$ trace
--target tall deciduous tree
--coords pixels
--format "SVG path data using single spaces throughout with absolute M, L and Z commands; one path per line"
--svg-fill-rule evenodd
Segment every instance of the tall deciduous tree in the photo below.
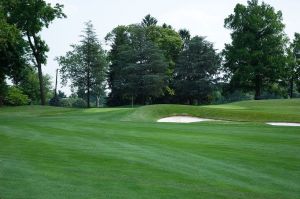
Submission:
M 46 63 L 47 58 L 46 54 L 49 50 L 47 45 L 40 35 L 43 28 L 47 28 L 54 19 L 66 17 L 62 10 L 63 6 L 57 3 L 54 7 L 49 3 L 47 3 L 43 0 L 24 0 L 20 1 L 12 0 L 4 0 L 0 2 L 0 6 L 2 6 L 8 19 L 8 23 L 16 25 L 18 29 L 22 31 L 24 36 L 26 37 L 32 53 L 33 57 L 33 61 L 38 70 L 40 93 L 41 101 L 42 105 L 46 105 L 45 90 L 43 80 L 42 65 Z
M 176 60 L 177 60 L 178 56 L 182 49 L 183 45 L 183 41 L 180 36 L 180 34 L 175 31 L 170 25 L 163 24 L 162 26 L 156 25 L 147 26 L 145 27 L 147 38 L 148 38 L 157 45 L 162 52 L 163 52 L 164 56 L 168 62 L 168 67 L 166 72 L 168 84 L 164 90 L 166 91 L 164 96 L 163 96 L 159 99 L 157 99 L 157 102 L 163 102 L 161 101 L 168 102 L 173 97 L 174 93 L 174 89 L 169 86 L 173 80 L 174 69 Z
M 2 5 L 0 3 L 0 106 L 3 102 L 6 88 L 6 76 L 10 77 L 14 81 L 12 82 L 17 82 L 20 78 L 20 74 L 23 69 L 26 68 L 26 44 L 22 37 L 21 32 L 13 25 L 7 23 L 7 18 L 3 11 Z
M 105 53 L 100 44 L 94 31 L 93 26 L 91 22 L 87 22 L 82 39 L 79 45 L 72 45 L 73 50 L 66 53 L 66 55 L 58 58 L 57 59 L 61 68 L 62 79 L 64 84 L 69 80 L 71 80 L 71 87 L 77 89 L 77 93 L 82 93 L 86 95 L 87 103 L 88 107 L 90 107 L 90 101 L 92 92 L 98 95 L 103 93 L 107 66 L 106 57 Z
M 196 36 L 187 42 L 186 48 L 181 52 L 175 67 L 175 94 L 179 102 L 191 104 L 208 103 L 211 101 L 211 96 L 217 73 L 220 66 L 220 57 L 215 50 L 212 43 L 207 41 L 202 37 Z
M 285 50 L 286 36 L 284 32 L 284 25 L 282 21 L 282 13 L 279 11 L 275 11 L 273 7 L 265 3 L 259 4 L 258 0 L 249 0 L 247 6 L 241 4 L 237 4 L 234 10 L 234 14 L 229 15 L 225 20 L 225 27 L 232 30 L 231 36 L 232 40 L 232 44 L 226 44 L 224 52 L 225 58 L 224 68 L 227 69 L 231 76 L 231 83 L 236 87 L 249 91 L 255 91 L 255 99 L 261 99 L 261 93 L 265 86 L 279 80 L 285 65 Z

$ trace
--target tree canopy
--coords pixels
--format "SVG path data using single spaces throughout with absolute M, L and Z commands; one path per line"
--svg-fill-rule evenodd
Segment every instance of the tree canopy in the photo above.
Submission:
M 25 42 L 22 37 L 21 33 L 15 26 L 8 23 L 7 18 L 2 9 L 1 4 L 0 5 L 0 106 L 3 102 L 4 96 L 5 95 L 6 81 L 5 83 L 6 76 L 10 77 L 16 83 L 20 78 L 21 71 L 26 67 L 26 57 L 27 47 Z
M 62 18 L 66 17 L 62 10 L 64 5 L 57 4 L 53 6 L 49 3 L 43 0 L 24 0 L 20 1 L 10 0 L 4 0 L 0 2 L 0 7 L 2 7 L 8 23 L 16 26 L 22 33 L 24 37 L 26 37 L 29 46 L 33 57 L 32 60 L 37 68 L 39 77 L 40 93 L 41 101 L 42 105 L 46 104 L 45 90 L 43 80 L 42 65 L 46 64 L 47 58 L 46 54 L 49 50 L 49 49 L 46 43 L 41 37 L 40 33 L 43 28 L 48 28 L 51 22 L 57 18 Z
M 191 104 L 208 103 L 212 100 L 212 93 L 216 78 L 220 65 L 221 59 L 220 57 L 214 48 L 212 43 L 206 41 L 204 37 L 196 36 L 186 43 L 186 47 L 180 54 L 176 64 L 174 78 L 175 94 L 179 102 Z
M 114 42 L 112 50 L 110 53 L 112 60 L 110 75 L 110 84 L 112 91 L 112 95 L 116 93 L 121 100 L 133 100 L 144 104 L 156 97 L 163 95 L 166 84 L 166 73 L 168 65 L 162 51 L 154 42 L 150 40 L 145 29 L 139 25 L 133 25 L 126 27 L 121 26 L 113 30 L 111 35 L 106 39 L 110 39 Z M 115 95 L 110 97 L 116 97 Z
M 225 63 L 224 65 L 231 77 L 231 82 L 236 88 L 240 88 L 247 91 L 255 91 L 255 99 L 260 99 L 262 90 L 268 85 L 278 80 L 284 69 L 285 63 L 285 51 L 287 39 L 284 30 L 284 25 L 282 21 L 282 13 L 276 10 L 272 7 L 264 2 L 259 4 L 258 0 L 249 0 L 247 6 L 241 4 L 237 4 L 234 10 L 234 14 L 229 15 L 225 20 L 225 27 L 232 30 L 231 36 L 232 40 L 232 44 L 226 44 L 224 52 Z

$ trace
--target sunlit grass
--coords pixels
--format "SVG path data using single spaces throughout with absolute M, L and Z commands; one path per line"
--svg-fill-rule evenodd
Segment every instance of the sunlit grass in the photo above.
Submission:
M 265 125 L 266 120 L 300 122 L 299 100 L 273 100 L 260 102 L 250 101 L 217 106 L 203 106 L 157 105 L 134 108 L 76 109 L 31 106 L 0 109 L 0 199 L 28 198 L 32 199 L 83 198 L 127 198 L 132 199 L 149 198 L 253 198 L 258 199 L 297 198 L 300 194 L 300 175 L 299 171 L 300 153 L 300 127 L 277 127 Z M 209 118 L 219 118 L 227 121 L 181 124 L 155 123 L 156 119 L 164 116 L 184 114 Z

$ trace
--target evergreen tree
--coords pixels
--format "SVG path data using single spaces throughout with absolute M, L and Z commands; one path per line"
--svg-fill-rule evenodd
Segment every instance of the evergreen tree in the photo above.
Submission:
M 157 22 L 158 22 L 156 18 L 152 17 L 149 13 L 148 15 L 146 15 L 142 21 L 142 26 L 147 27 L 152 26 L 156 26 Z
M 147 36 L 145 28 L 139 25 L 132 25 L 125 28 L 124 26 L 114 30 L 114 37 L 113 38 L 114 42 L 110 57 L 113 58 L 110 72 L 111 77 L 113 77 L 110 81 L 112 93 L 116 92 L 120 91 L 120 96 L 122 99 L 143 104 L 147 103 L 151 103 L 152 100 L 162 95 L 167 84 L 166 79 L 166 73 L 168 65 L 166 61 L 163 53 L 155 43 L 150 40 Z M 119 43 L 119 45 L 115 44 Z
M 69 80 L 71 80 L 71 85 L 72 89 L 76 89 L 79 96 L 85 95 L 87 100 L 87 106 L 90 107 L 90 101 L 92 92 L 97 95 L 104 93 L 100 91 L 104 90 L 104 84 L 105 82 L 107 65 L 105 53 L 100 44 L 94 31 L 93 26 L 90 22 L 86 22 L 86 27 L 82 36 L 81 35 L 82 39 L 79 45 L 72 45 L 73 50 L 66 53 L 66 55 L 58 58 L 57 59 L 61 68 L 62 79 L 64 85 Z
M 178 60 L 175 67 L 175 78 L 174 80 L 175 94 L 177 98 L 177 102 L 192 104 L 207 103 L 211 102 L 211 97 L 213 88 L 215 81 L 216 76 L 220 65 L 220 56 L 218 55 L 213 47 L 213 44 L 207 41 L 202 37 L 196 36 L 190 40 L 187 44 L 186 48 L 180 53 Z

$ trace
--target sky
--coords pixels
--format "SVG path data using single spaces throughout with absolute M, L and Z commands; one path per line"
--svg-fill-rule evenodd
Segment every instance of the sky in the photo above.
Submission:
M 248 0 L 45 0 L 52 4 L 58 3 L 64 5 L 64 12 L 68 17 L 65 19 L 57 19 L 50 25 L 48 29 L 44 29 L 41 34 L 43 38 L 49 46 L 48 59 L 47 64 L 43 67 L 43 71 L 51 76 L 54 83 L 55 72 L 59 65 L 54 59 L 58 56 L 63 56 L 67 51 L 71 50 L 70 45 L 78 43 L 84 27 L 84 23 L 91 20 L 93 24 L 99 39 L 105 49 L 110 49 L 105 43 L 104 38 L 113 28 L 119 25 L 127 25 L 141 22 L 144 16 L 150 14 L 158 20 L 158 24 L 167 23 L 177 30 L 184 28 L 188 29 L 194 37 L 195 35 L 206 36 L 207 40 L 214 43 L 215 48 L 221 51 L 224 47 L 224 43 L 230 43 L 230 31 L 224 28 L 224 20 L 228 15 L 232 14 L 234 8 L 237 3 L 246 4 Z M 265 0 L 265 2 L 273 6 L 277 10 L 283 11 L 283 21 L 286 25 L 285 33 L 292 39 L 295 32 L 300 32 L 300 0 Z M 70 89 L 67 87 L 61 88 L 60 83 L 58 89 L 70 95 Z

